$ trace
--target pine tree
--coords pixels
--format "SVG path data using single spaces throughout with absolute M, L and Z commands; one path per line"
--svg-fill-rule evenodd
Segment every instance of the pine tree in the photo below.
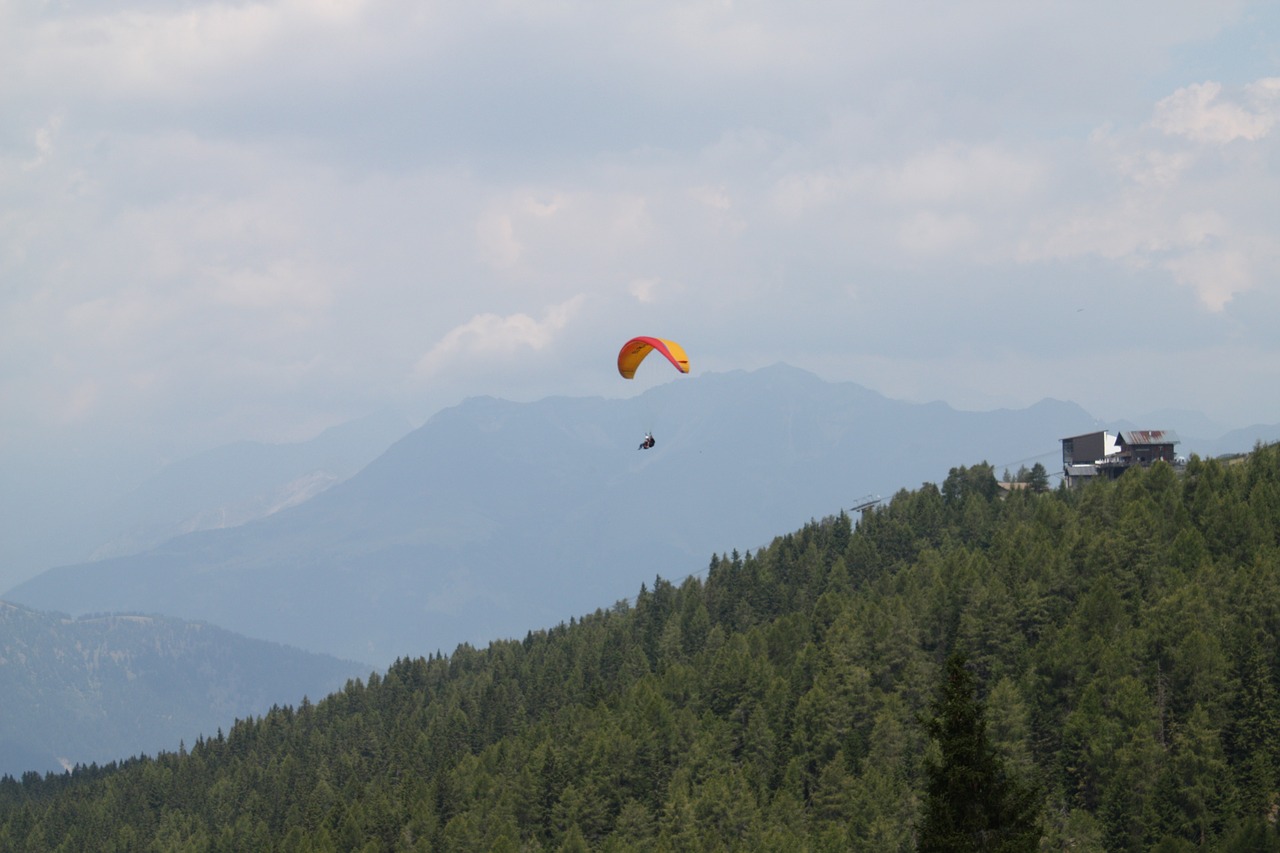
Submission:
M 976 695 L 976 678 L 966 667 L 963 655 L 954 651 L 947 661 L 943 690 L 933 706 L 933 718 L 927 722 L 928 733 L 938 741 L 941 757 L 926 762 L 926 791 L 923 822 L 919 834 L 918 848 L 921 853 L 969 851 L 1036 851 L 1041 835 L 1034 792 L 1013 780 L 987 738 L 983 707 Z
M 1260 632 L 1247 649 L 1244 661 L 1240 664 L 1238 678 L 1240 686 L 1232 710 L 1232 721 L 1226 733 L 1227 756 L 1236 775 L 1237 807 L 1246 816 L 1259 818 L 1268 815 L 1275 804 L 1277 779 L 1276 744 L 1280 737 L 1280 708 L 1270 663 L 1267 656 L 1265 635 Z

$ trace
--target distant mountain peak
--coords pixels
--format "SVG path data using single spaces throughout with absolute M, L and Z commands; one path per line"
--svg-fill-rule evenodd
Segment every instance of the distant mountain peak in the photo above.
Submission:
M 1023 410 L 964 413 L 946 405 L 899 402 L 851 382 L 829 382 L 804 369 L 782 362 L 755 369 L 681 376 L 629 398 L 551 397 L 528 403 L 478 396 L 434 415 L 359 472 L 306 501 L 245 526 L 195 534 L 132 557 L 53 570 L 9 593 L 22 602 L 73 613 L 106 610 L 162 613 L 205 621 L 243 633 L 375 663 L 466 643 L 480 643 L 550 625 L 632 592 L 643 581 L 701 571 L 710 553 L 755 549 L 781 531 L 838 512 L 860 494 L 889 494 L 924 481 L 941 482 L 955 465 L 1035 458 L 1059 452 L 1058 438 L 1088 430 L 1093 418 L 1070 404 L 1042 404 Z M 654 450 L 636 451 L 646 429 L 658 440 Z

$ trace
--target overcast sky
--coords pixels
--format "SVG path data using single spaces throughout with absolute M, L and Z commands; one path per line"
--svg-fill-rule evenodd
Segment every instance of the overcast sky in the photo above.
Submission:
M 469 396 L 628 395 L 644 384 L 621 381 L 612 366 L 620 343 L 636 333 L 671 337 L 684 344 L 696 373 L 788 363 L 901 398 L 978 409 L 1025 406 L 1045 397 L 1073 400 L 1104 420 L 1168 408 L 1199 409 L 1225 426 L 1280 422 L 1280 28 L 1279 4 L 1216 2 L 684 2 L 341 0 L 262 2 L 0 0 L 0 437 L 5 463 L 49 454 L 175 457 L 236 439 L 294 440 L 385 406 L 418 421 Z

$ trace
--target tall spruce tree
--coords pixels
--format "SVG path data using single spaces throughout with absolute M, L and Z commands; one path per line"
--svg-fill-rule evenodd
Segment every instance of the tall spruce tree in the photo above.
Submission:
M 939 758 L 927 761 L 924 815 L 918 838 L 918 850 L 922 853 L 957 853 L 961 851 L 998 851 L 1002 853 L 1037 850 L 1041 835 L 1035 791 L 1012 778 L 987 738 L 983 706 L 977 696 L 977 678 L 970 672 L 961 653 L 953 652 L 946 662 L 946 673 L 942 690 L 932 709 L 933 715 L 926 727 L 941 749 Z

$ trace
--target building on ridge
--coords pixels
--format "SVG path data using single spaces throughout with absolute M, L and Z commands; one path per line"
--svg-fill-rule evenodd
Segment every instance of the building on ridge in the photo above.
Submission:
M 1116 479 L 1132 466 L 1148 467 L 1158 460 L 1174 465 L 1180 461 L 1173 449 L 1181 442 L 1172 430 L 1128 430 L 1113 434 L 1105 430 L 1061 439 L 1064 481 L 1069 488 L 1099 476 Z

